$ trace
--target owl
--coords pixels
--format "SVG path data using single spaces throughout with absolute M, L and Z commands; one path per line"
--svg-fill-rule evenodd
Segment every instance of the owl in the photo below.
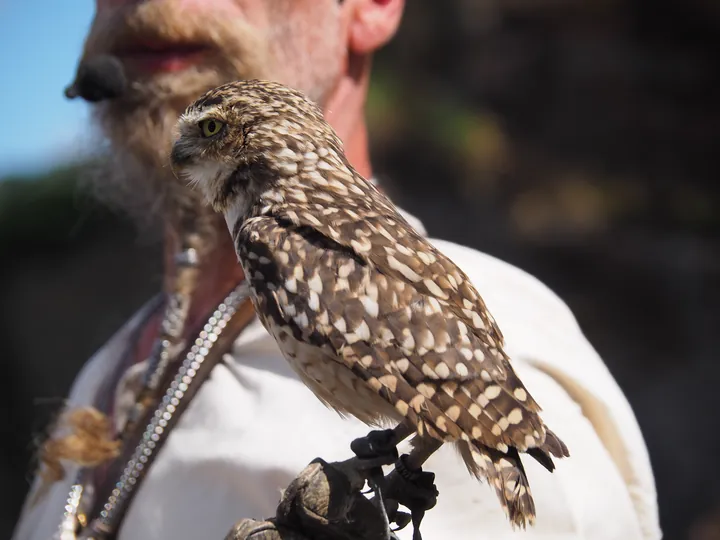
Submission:
M 253 80 L 226 84 L 210 91 L 188 107 L 178 122 L 178 137 L 171 152 L 172 169 L 202 192 L 209 205 L 224 215 L 240 262 L 250 285 L 252 301 L 259 318 L 299 377 L 322 402 L 342 414 L 354 416 L 371 426 L 393 424 L 400 439 L 414 434 L 413 444 L 421 462 L 443 444 L 455 444 L 470 473 L 492 485 L 512 525 L 523 527 L 534 521 L 535 508 L 520 453 L 526 453 L 553 472 L 553 459 L 570 455 L 564 443 L 545 426 L 539 414 L 541 409 L 515 373 L 503 346 L 503 335 L 468 277 L 403 218 L 394 205 L 347 161 L 341 140 L 324 118 L 319 107 L 297 91 L 273 82 Z

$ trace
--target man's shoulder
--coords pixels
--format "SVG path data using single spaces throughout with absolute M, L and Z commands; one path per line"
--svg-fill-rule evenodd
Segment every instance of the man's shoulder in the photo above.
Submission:
M 584 393 L 595 394 L 602 398 L 614 400 L 625 405 L 625 399 L 617 384 L 597 352 L 586 338 L 572 312 L 559 296 L 534 276 L 504 261 L 474 249 L 443 240 L 431 239 L 432 244 L 462 269 L 471 280 L 504 335 L 505 349 L 513 360 L 528 363 L 562 380 L 572 381 L 573 385 L 584 388 Z
M 660 538 L 654 480 L 645 443 L 631 407 L 619 386 L 599 355 L 584 335 L 572 312 L 559 296 L 534 276 L 506 262 L 476 250 L 443 240 L 431 239 L 431 243 L 460 267 L 468 276 L 492 313 L 505 337 L 506 349 L 513 360 L 523 362 L 548 375 L 563 388 L 593 426 L 626 483 L 646 538 Z M 536 396 L 542 398 L 553 396 Z
M 520 308 L 527 316 L 533 312 L 543 313 L 544 317 L 552 316 L 557 322 L 580 331 L 579 326 L 571 310 L 561 298 L 543 282 L 531 274 L 505 261 L 475 249 L 442 239 L 430 238 L 430 242 L 464 271 L 473 283 L 491 312 L 497 311 L 504 313 L 511 309 L 517 314 Z

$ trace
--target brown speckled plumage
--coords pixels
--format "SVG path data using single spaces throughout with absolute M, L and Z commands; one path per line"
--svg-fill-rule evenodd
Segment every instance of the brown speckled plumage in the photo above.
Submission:
M 527 480 L 518 452 L 527 452 L 552 471 L 552 458 L 569 455 L 564 443 L 542 424 L 537 403 L 515 374 L 503 349 L 503 336 L 468 277 L 406 222 L 390 201 L 351 167 L 344 155 L 341 142 L 315 105 L 296 92 L 276 83 L 249 81 L 227 84 L 209 92 L 187 109 L 180 122 L 180 137 L 173 150 L 173 167 L 202 189 L 209 203 L 225 214 L 243 268 L 249 279 L 258 315 L 302 380 L 328 406 L 374 425 L 384 420 L 411 422 L 419 436 L 456 443 L 469 470 L 477 477 L 490 480 L 513 524 L 523 526 L 534 519 L 535 511 Z M 220 134 L 204 138 L 197 123 L 210 118 L 223 124 Z

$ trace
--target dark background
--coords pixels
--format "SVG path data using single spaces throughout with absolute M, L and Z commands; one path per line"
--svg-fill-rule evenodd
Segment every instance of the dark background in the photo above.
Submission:
M 720 304 L 720 189 L 718 182 L 720 101 L 720 3 L 716 0 L 454 0 L 450 1 L 410 0 L 399 37 L 378 56 L 368 110 L 376 172 L 399 204 L 423 219 L 431 235 L 467 244 L 508 261 L 539 277 L 568 303 L 632 403 L 648 444 L 658 487 L 662 525 L 666 539 L 720 540 L 720 424 L 718 416 Z M 77 187 L 83 164 L 33 179 L 7 179 L 0 183 L 0 357 L 3 369 L 0 476 L 0 537 L 9 537 L 34 468 L 33 453 L 45 425 L 59 407 L 79 366 L 159 287 L 161 273 L 159 245 L 138 235 L 128 222 L 94 203 Z

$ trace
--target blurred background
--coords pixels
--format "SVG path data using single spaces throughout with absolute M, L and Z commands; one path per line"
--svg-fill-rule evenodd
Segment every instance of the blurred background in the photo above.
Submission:
M 662 524 L 666 539 L 720 540 L 720 426 L 717 399 L 720 382 L 720 164 L 720 2 L 713 0 L 410 0 L 399 37 L 378 56 L 368 112 L 376 171 L 398 203 L 423 219 L 431 235 L 467 244 L 517 265 L 545 282 L 567 302 L 632 403 L 648 444 L 658 486 Z M 139 237 L 130 223 L 93 202 L 77 185 L 91 158 L 83 138 L 88 115 L 84 103 L 64 101 L 62 90 L 73 78 L 77 56 L 93 13 L 91 0 L 57 1 L 0 2 L 0 97 L 6 119 L 0 137 L 0 337 L 4 387 L 1 393 L 0 537 L 9 537 L 32 474 L 35 443 L 60 405 L 79 366 L 160 286 L 160 250 L 154 241 Z

